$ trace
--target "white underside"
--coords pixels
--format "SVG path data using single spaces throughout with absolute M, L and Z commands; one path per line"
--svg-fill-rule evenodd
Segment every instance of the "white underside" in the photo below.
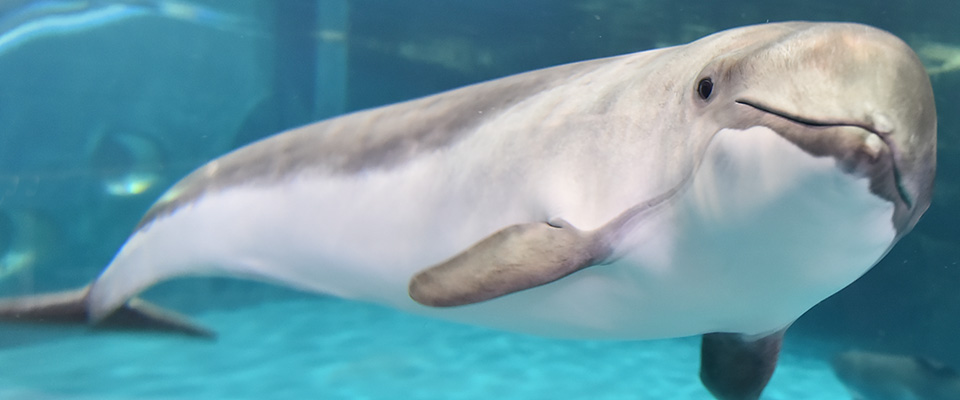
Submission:
M 482 149 L 470 151 L 469 143 L 410 162 L 401 168 L 343 177 L 303 176 L 276 185 L 239 187 L 209 195 L 133 235 L 95 285 L 90 298 L 93 316 L 99 316 L 159 280 L 182 275 L 215 273 L 259 278 L 322 293 L 375 302 L 419 314 L 516 331 L 560 337 L 644 339 L 692 335 L 715 331 L 764 333 L 786 326 L 813 305 L 852 282 L 883 256 L 896 236 L 891 221 L 893 205 L 869 193 L 867 180 L 849 176 L 836 168 L 831 158 L 813 158 L 765 127 L 721 131 L 714 139 L 691 186 L 666 209 L 640 224 L 617 248 L 618 262 L 586 269 L 554 283 L 476 305 L 444 309 L 424 308 L 407 297 L 407 283 L 413 274 L 450 257 L 505 226 L 560 217 L 583 229 L 594 229 L 630 206 L 658 194 L 662 180 L 646 169 L 633 169 L 614 179 L 601 171 L 594 180 L 564 180 L 564 173 L 589 171 L 596 161 L 573 157 L 555 157 L 551 165 L 513 180 L 507 168 L 482 171 L 486 156 Z M 599 187 L 612 189 L 584 196 Z

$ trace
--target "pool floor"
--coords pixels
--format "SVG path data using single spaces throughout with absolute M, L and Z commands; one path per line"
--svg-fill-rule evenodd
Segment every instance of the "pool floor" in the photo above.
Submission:
M 220 334 L 215 342 L 159 335 L 78 332 L 63 338 L 0 348 L 0 399 L 36 400 L 221 399 L 495 399 L 539 400 L 574 399 L 712 399 L 698 381 L 699 337 L 641 342 L 611 342 L 552 340 L 495 331 L 417 317 L 374 306 L 327 298 L 315 298 L 271 302 L 235 311 L 210 311 L 193 317 Z M 815 352 L 788 339 L 780 365 L 763 397 L 767 400 L 846 400 L 850 398 L 823 360 L 808 355 Z

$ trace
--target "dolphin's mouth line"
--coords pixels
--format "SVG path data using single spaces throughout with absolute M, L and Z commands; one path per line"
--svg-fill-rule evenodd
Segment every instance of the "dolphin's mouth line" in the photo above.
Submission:
M 902 182 L 902 174 L 897 165 L 895 156 L 896 148 L 888 138 L 888 133 L 883 133 L 879 132 L 872 126 L 865 124 L 852 121 L 836 120 L 823 120 L 811 119 L 768 107 L 746 99 L 736 99 L 736 103 L 748 106 L 765 113 L 769 113 L 799 124 L 814 127 L 832 127 L 847 126 L 859 128 L 867 131 L 875 135 L 882 140 L 889 150 L 891 161 L 893 178 L 899 196 L 908 209 L 912 209 L 914 205 L 912 197 Z
M 810 126 L 820 127 L 849 126 L 863 129 L 877 135 L 884 140 L 884 135 L 879 132 L 873 127 L 869 125 L 852 121 L 836 120 L 820 120 L 803 117 L 779 110 L 764 106 L 749 100 L 739 99 L 734 102 L 749 106 L 766 113 L 772 114 L 797 123 Z

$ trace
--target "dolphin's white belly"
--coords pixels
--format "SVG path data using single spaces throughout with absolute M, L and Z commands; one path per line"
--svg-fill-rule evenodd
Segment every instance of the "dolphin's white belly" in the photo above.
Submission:
M 846 285 L 871 267 L 887 250 L 895 235 L 891 223 L 892 205 L 870 194 L 867 179 L 856 179 L 836 168 L 831 158 L 814 159 L 765 127 L 744 131 L 724 130 L 717 136 L 691 186 L 667 208 L 642 223 L 618 248 L 619 260 L 611 264 L 594 266 L 556 282 L 478 304 L 444 309 L 422 306 L 409 298 L 407 290 L 411 275 L 458 253 L 504 226 L 559 217 L 590 229 L 601 223 L 591 211 L 597 204 L 578 204 L 579 196 L 565 196 L 544 172 L 518 173 L 516 182 L 494 170 L 485 172 L 498 178 L 485 183 L 481 175 L 456 168 L 465 161 L 458 154 L 442 154 L 422 159 L 402 169 L 340 178 L 301 176 L 280 185 L 235 187 L 206 196 L 134 234 L 96 283 L 89 299 L 93 316 L 161 279 L 186 274 L 221 273 L 265 279 L 308 290 L 379 303 L 420 314 L 546 336 L 639 339 L 682 336 L 717 331 L 760 333 L 783 327 L 816 303 Z
M 767 333 L 785 327 L 818 302 L 846 286 L 869 269 L 888 251 L 896 235 L 892 224 L 893 204 L 870 193 L 868 179 L 856 178 L 838 169 L 831 158 L 813 158 L 769 129 L 762 127 L 741 131 L 723 129 L 713 141 L 690 188 L 670 208 L 645 221 L 621 246 L 622 257 L 616 263 L 591 267 L 552 283 L 483 303 L 451 309 L 426 308 L 410 301 L 402 289 L 392 305 L 437 317 L 550 336 L 588 338 L 645 339 L 685 336 L 710 332 Z
M 892 221 L 894 205 L 870 192 L 868 179 L 855 177 L 840 170 L 833 159 L 812 157 L 766 127 L 755 127 L 747 130 L 722 130 L 713 141 L 691 186 L 671 216 L 670 227 L 672 242 L 638 244 L 637 258 L 645 267 L 636 279 L 638 301 L 633 310 L 657 310 L 636 321 L 635 328 L 651 322 L 656 326 L 644 330 L 656 336 L 668 337 L 711 332 L 766 333 L 785 327 L 814 305 L 851 283 L 876 263 L 891 247 L 896 234 Z

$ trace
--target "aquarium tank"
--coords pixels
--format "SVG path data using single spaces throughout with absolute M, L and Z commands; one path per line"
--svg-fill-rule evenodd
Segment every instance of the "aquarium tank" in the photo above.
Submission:
M 936 184 L 931 206 L 918 224 L 865 275 L 805 313 L 786 333 L 778 366 L 761 398 L 767 400 L 819 400 L 960 399 L 960 206 L 960 134 L 960 4 L 953 0 L 815 0 L 790 4 L 755 0 L 485 0 L 0 0 L 0 300 L 85 287 L 102 273 L 154 203 L 185 175 L 217 157 L 280 132 L 349 113 L 423 97 L 472 84 L 557 65 L 681 45 L 729 28 L 783 21 L 844 21 L 870 25 L 897 35 L 917 53 L 932 84 L 938 120 Z M 565 339 L 525 334 L 441 320 L 256 279 L 207 275 L 201 269 L 150 287 L 140 296 L 217 333 L 215 339 L 157 332 L 104 329 L 84 324 L 0 322 L 0 399 L 44 400 L 303 399 L 713 399 L 700 380 L 700 336 L 644 340 Z M 273 211 L 245 208 L 236 218 Z M 213 239 L 191 231 L 200 248 Z

